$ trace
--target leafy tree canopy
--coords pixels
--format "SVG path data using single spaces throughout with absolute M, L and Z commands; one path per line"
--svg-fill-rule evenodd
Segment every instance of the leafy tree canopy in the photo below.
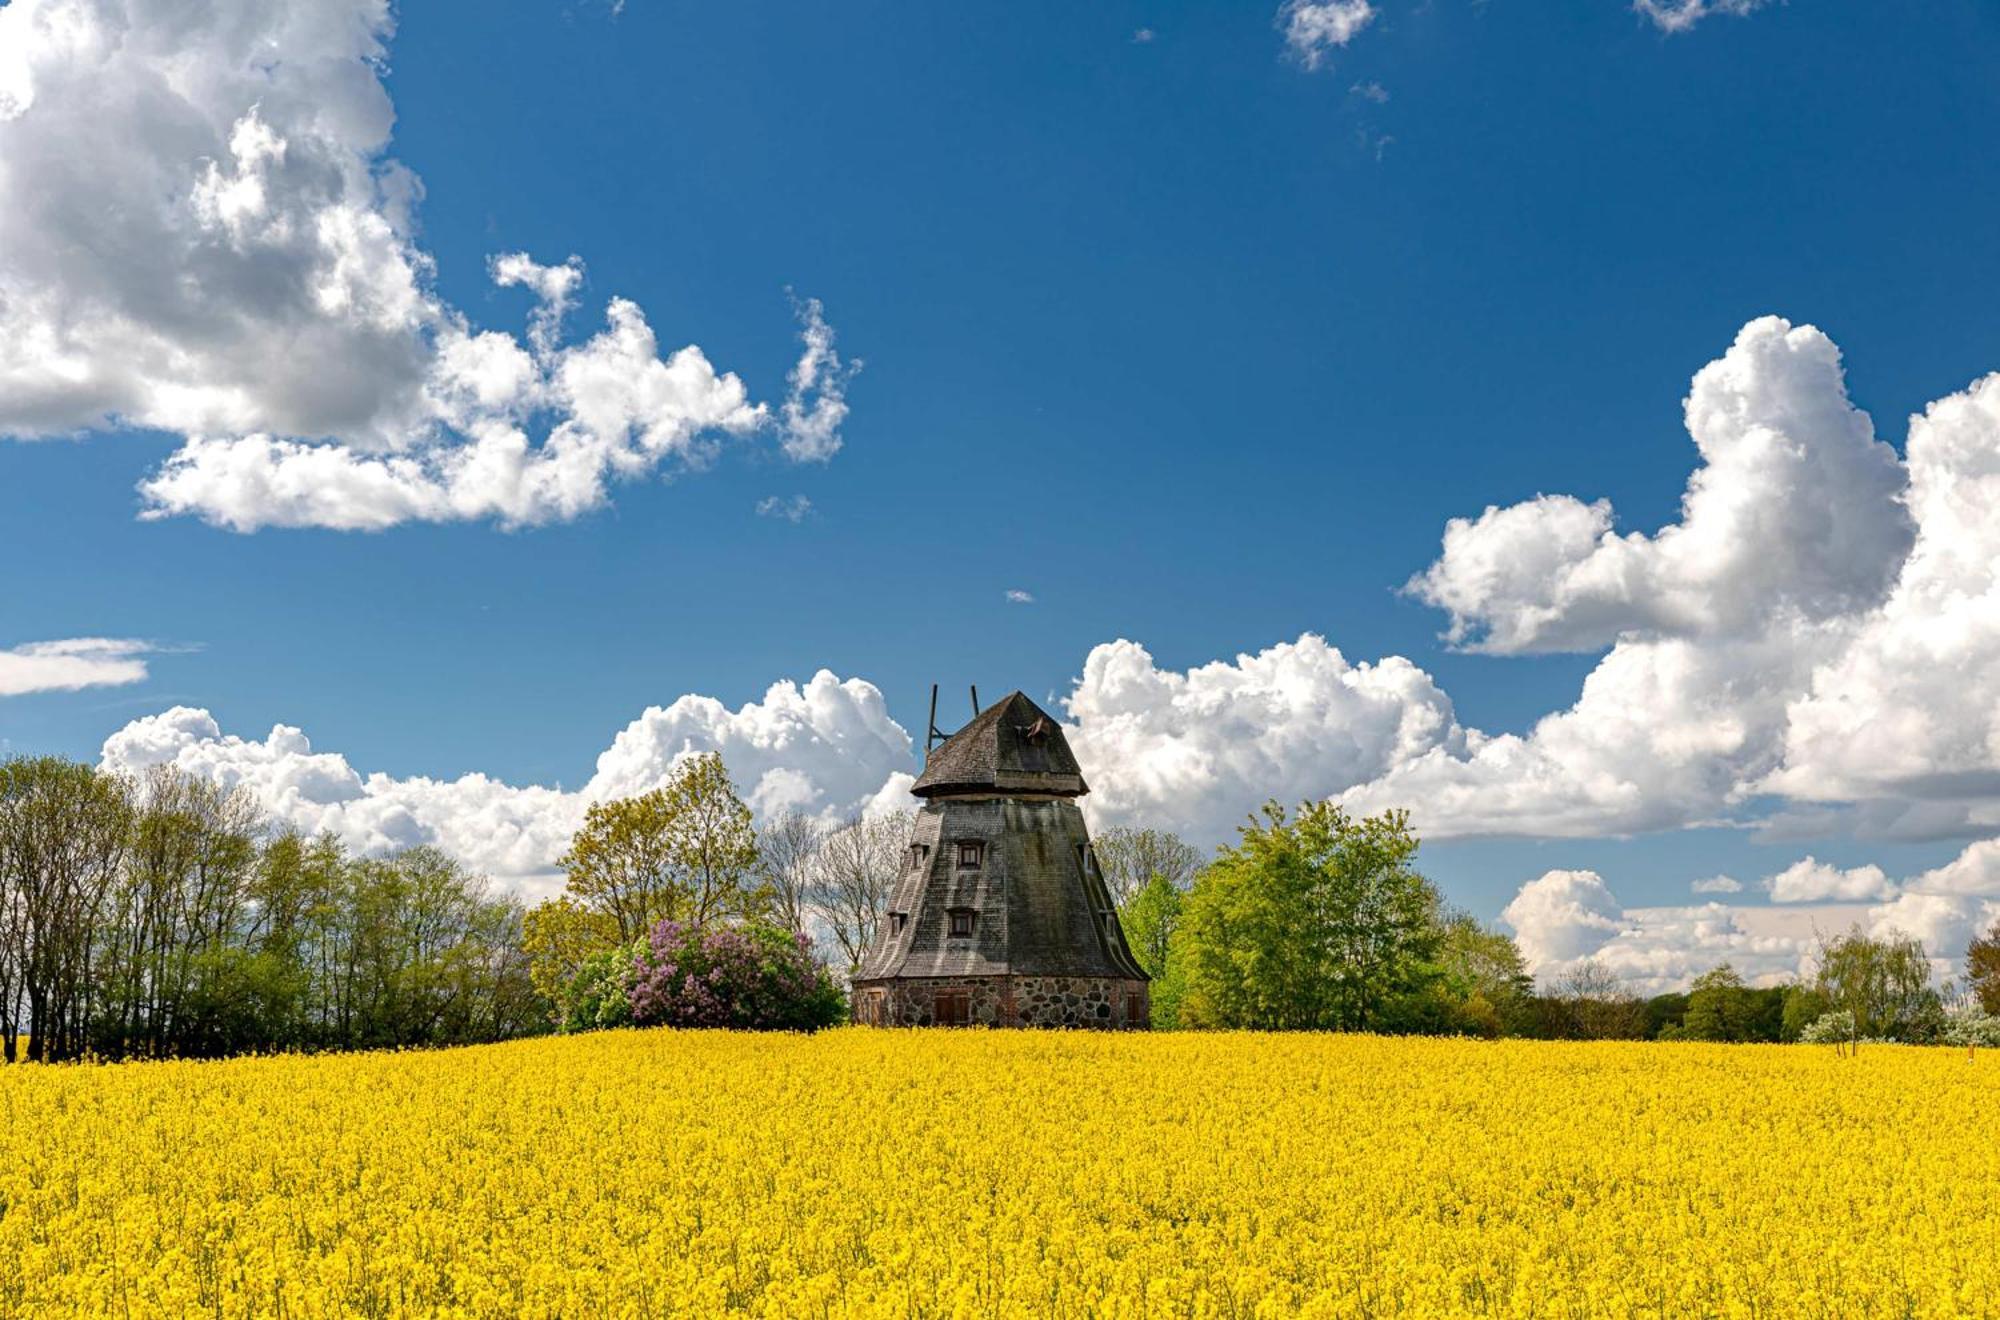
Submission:
M 1357 819 L 1331 803 L 1305 803 L 1294 820 L 1274 801 L 1241 830 L 1241 840 L 1202 872 L 1186 901 L 1180 932 L 1186 957 L 1187 990 L 1181 1012 L 1188 1025 L 1277 1029 L 1365 1030 L 1390 1021 L 1399 1002 L 1427 991 L 1443 974 L 1438 959 L 1443 944 L 1437 892 L 1412 865 L 1419 845 L 1402 811 Z
M 620 943 L 637 940 L 660 920 L 680 920 L 699 926 L 721 917 L 755 914 L 766 896 L 756 879 L 759 852 L 750 810 L 736 794 L 719 752 L 684 758 L 664 786 L 639 796 L 593 804 L 561 863 L 567 875 L 567 892 L 586 906 L 605 914 L 616 924 Z

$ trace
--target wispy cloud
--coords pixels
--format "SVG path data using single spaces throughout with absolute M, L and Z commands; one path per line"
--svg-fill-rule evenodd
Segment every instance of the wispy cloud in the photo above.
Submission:
M 1034 594 L 1024 589 L 1015 588 L 1006 590 L 1003 597 L 1009 604 L 1032 604 L 1035 600 Z
M 1699 894 L 1724 893 L 1737 893 L 1742 891 L 1744 887 L 1742 883 L 1724 873 L 1715 876 L 1694 880 L 1690 885 L 1692 892 Z
M 1705 18 L 1714 15 L 1746 16 L 1765 5 L 1769 0 L 1634 0 L 1633 10 L 1652 22 L 1662 33 L 1684 33 Z
M 1332 51 L 1344 47 L 1377 16 L 1377 12 L 1367 0 L 1289 0 L 1278 13 L 1288 49 L 1310 71 L 1323 66 Z
M 788 377 L 789 392 L 779 411 L 783 450 L 793 461 L 827 461 L 843 446 L 839 428 L 849 414 L 844 392 L 848 383 L 862 368 L 861 361 L 844 362 L 836 350 L 834 332 L 824 319 L 822 305 L 816 297 L 794 302 L 800 323 L 803 352 Z
M 0 650 L 0 697 L 52 691 L 72 691 L 96 687 L 126 685 L 143 681 L 149 676 L 144 656 L 166 649 L 149 642 L 135 639 L 79 638 L 26 643 L 9 650 Z
M 1149 27 L 1141 27 L 1134 31 L 1131 38 L 1132 44 L 1149 44 L 1156 40 L 1157 32 Z
M 802 522 L 812 512 L 813 504 L 807 496 L 801 494 L 788 497 L 768 496 L 756 503 L 756 511 L 760 516 L 779 519 L 795 524 Z
M 1378 81 L 1353 84 L 1349 90 L 1351 95 L 1379 104 L 1387 103 L 1390 99 L 1390 94 Z

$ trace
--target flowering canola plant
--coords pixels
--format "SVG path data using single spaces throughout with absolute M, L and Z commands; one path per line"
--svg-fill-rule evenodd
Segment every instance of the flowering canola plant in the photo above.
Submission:
M 1432 1315 L 1959 1316 L 2000 1307 L 2000 1058 L 1936 1049 L 1873 1047 L 1852 1060 L 1809 1047 L 1483 1042 L 1331 1036 L 1061 1034 L 843 1029 L 808 1037 L 636 1029 L 447 1051 L 0 1070 L 0 1110 L 12 1148 L 0 1167 L 0 1315 L 542 1316 L 1225 1317 Z

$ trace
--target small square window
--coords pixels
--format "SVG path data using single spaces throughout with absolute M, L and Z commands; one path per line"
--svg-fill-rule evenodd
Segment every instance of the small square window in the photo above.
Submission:
M 975 869 L 981 866 L 983 861 L 984 843 L 977 841 L 963 841 L 958 844 L 958 867 L 964 869 Z
M 934 997 L 934 1021 L 941 1026 L 964 1026 L 970 1024 L 970 990 L 936 990 Z
M 949 922 L 949 933 L 951 937 L 966 938 L 973 934 L 977 915 L 973 909 L 951 909 L 948 914 Z
M 893 912 L 889 914 L 892 934 L 900 934 L 905 928 L 908 918 L 908 914 L 901 912 Z

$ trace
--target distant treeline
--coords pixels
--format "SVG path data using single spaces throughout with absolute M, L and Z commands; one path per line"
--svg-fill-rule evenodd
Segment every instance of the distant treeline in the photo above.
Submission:
M 1688 991 L 1641 1000 L 1603 964 L 1584 960 L 1538 989 L 1513 939 L 1448 906 L 1414 865 L 1419 842 L 1401 811 L 1355 819 L 1331 804 L 1307 803 L 1293 816 L 1273 802 L 1241 829 L 1239 842 L 1205 861 L 1198 850 L 1162 830 L 1113 829 L 1100 836 L 1096 849 L 1134 951 L 1152 978 L 1155 1027 L 1301 1029 L 1568 1039 L 1676 1039 L 1741 1042 L 1807 1040 L 2000 1043 L 2000 924 L 1966 950 L 1966 995 L 1933 985 L 1931 962 L 1917 939 L 1854 930 L 1821 940 L 1811 979 L 1775 987 L 1750 987 L 1727 963 L 1696 977 Z
M 32 1059 L 210 1057 L 249 1051 L 403 1046 L 488 1041 L 542 1028 L 547 1019 L 529 980 L 521 943 L 521 906 L 435 849 L 417 848 L 388 859 L 354 859 L 332 841 L 272 830 L 247 795 L 165 766 L 136 782 L 54 757 L 0 761 L 0 1057 Z
M 167 766 L 134 780 L 54 757 L 0 760 L 0 1057 L 33 1059 L 211 1057 L 243 1052 L 459 1044 L 628 1023 L 813 1028 L 845 1015 L 840 987 L 873 939 L 900 870 L 912 816 L 900 812 L 835 823 L 791 811 L 756 827 L 716 753 L 686 758 L 659 789 L 592 806 L 563 859 L 563 894 L 530 910 L 433 847 L 370 859 L 272 825 L 249 794 Z M 1093 845 L 1134 953 L 1152 977 L 1154 1027 L 1352 1031 L 1573 1039 L 2000 1041 L 2000 925 L 1966 951 L 1967 995 L 1955 1001 L 1932 984 L 1930 961 L 1916 940 L 1854 932 L 1823 942 L 1809 983 L 1751 988 L 1726 964 L 1697 978 L 1687 993 L 1637 999 L 1602 965 L 1585 961 L 1538 990 L 1512 937 L 1448 906 L 1414 864 L 1419 842 L 1400 811 L 1357 819 L 1328 804 L 1304 804 L 1294 816 L 1272 803 L 1211 857 L 1164 830 L 1112 828 Z

